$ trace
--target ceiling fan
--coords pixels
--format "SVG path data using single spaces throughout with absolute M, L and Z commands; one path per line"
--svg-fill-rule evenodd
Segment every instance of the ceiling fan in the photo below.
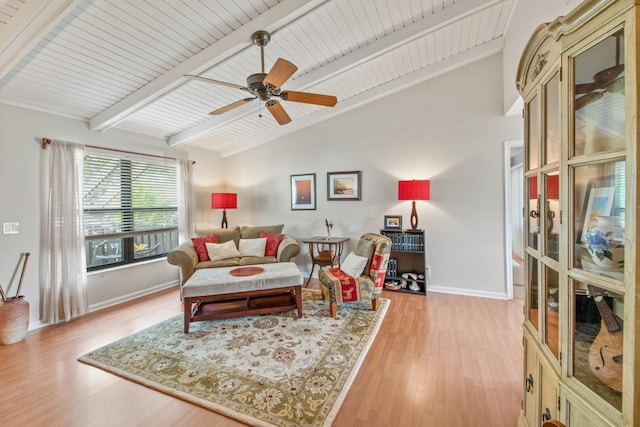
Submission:
M 257 31 L 251 35 L 251 42 L 261 48 L 261 61 L 262 69 L 261 73 L 252 74 L 246 78 L 247 87 L 236 84 L 220 81 L 196 75 L 184 75 L 188 78 L 242 90 L 250 93 L 253 97 L 245 98 L 210 112 L 211 115 L 219 115 L 259 98 L 280 125 L 288 124 L 291 119 L 280 103 L 272 97 L 278 97 L 283 100 L 332 107 L 336 105 L 338 99 L 334 96 L 304 92 L 282 90 L 281 87 L 298 69 L 294 64 L 279 57 L 269 72 L 265 74 L 264 59 L 264 47 L 269 43 L 271 36 L 268 31 Z
M 621 46 L 620 39 L 622 35 L 622 30 L 621 30 L 611 36 L 615 38 L 616 45 L 615 60 L 615 65 L 603 69 L 595 74 L 592 79 L 592 82 L 575 85 L 575 94 L 581 96 L 575 99 L 575 110 L 578 110 L 595 101 L 603 97 L 605 92 L 618 93 L 624 90 L 625 86 L 625 78 L 624 74 L 625 68 L 625 64 L 620 62 L 620 50 Z

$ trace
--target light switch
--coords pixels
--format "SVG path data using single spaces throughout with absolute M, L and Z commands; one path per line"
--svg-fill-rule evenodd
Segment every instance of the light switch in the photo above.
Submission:
M 3 234 L 19 234 L 19 223 L 17 222 L 7 222 L 3 223 Z

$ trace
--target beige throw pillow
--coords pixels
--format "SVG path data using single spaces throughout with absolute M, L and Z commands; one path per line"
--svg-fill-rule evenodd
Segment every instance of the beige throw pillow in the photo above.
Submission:
M 241 256 L 246 257 L 264 257 L 265 253 L 267 238 L 256 238 L 254 239 L 240 239 L 239 248 L 239 252 Z
M 241 256 L 237 249 L 233 240 L 223 243 L 218 244 L 212 243 L 205 243 L 210 260 L 213 261 L 236 257 Z
M 347 256 L 345 260 L 341 265 L 340 269 L 345 273 L 350 276 L 355 277 L 359 277 L 362 273 L 369 259 L 358 255 L 356 255 L 352 250 Z

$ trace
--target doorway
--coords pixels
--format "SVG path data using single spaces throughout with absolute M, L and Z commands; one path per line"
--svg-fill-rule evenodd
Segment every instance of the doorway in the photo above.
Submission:
M 523 225 L 523 210 L 524 156 L 524 145 L 522 140 L 505 141 L 504 150 L 505 194 L 505 238 L 506 294 L 507 299 L 523 299 L 525 295 L 524 288 L 524 258 Z

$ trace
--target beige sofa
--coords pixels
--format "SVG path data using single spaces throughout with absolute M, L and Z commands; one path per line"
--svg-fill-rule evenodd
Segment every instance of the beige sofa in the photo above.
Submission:
M 191 239 L 184 242 L 167 254 L 167 262 L 180 267 L 180 285 L 182 286 L 193 274 L 197 269 L 236 266 L 241 266 L 281 262 L 288 262 L 300 252 L 299 243 L 292 237 L 285 235 L 278 247 L 276 256 L 268 256 L 258 257 L 250 256 L 229 258 L 212 261 L 201 261 Z M 259 238 L 262 231 L 272 234 L 282 234 L 284 224 L 267 226 L 247 226 L 231 228 L 207 229 L 196 230 L 196 236 L 216 235 L 219 243 L 223 243 L 233 240 L 238 248 L 241 239 L 254 239 Z

